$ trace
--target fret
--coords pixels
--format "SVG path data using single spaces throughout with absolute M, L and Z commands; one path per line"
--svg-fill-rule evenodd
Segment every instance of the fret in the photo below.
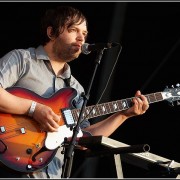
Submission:
M 104 114 L 103 113 L 103 107 L 100 103 L 98 106 L 98 107 L 100 115 Z
M 96 108 L 96 115 L 99 116 L 101 115 L 99 107 L 99 103 L 95 108 Z
M 88 117 L 89 115 L 89 109 L 87 108 L 85 108 L 85 117 Z
M 86 114 L 85 110 L 82 115 L 82 119 L 85 119 L 86 115 Z
M 104 114 L 107 114 L 108 112 L 107 107 L 106 109 L 106 104 L 104 102 L 102 108 Z
M 162 93 L 160 92 L 156 93 L 155 93 L 157 101 L 162 101 L 163 100 Z
M 90 108 L 94 110 L 92 110 L 91 109 L 92 117 L 94 117 L 98 116 L 97 109 L 97 107 L 95 106 L 90 106 L 92 107 Z
M 82 119 L 87 119 L 89 116 L 89 111 L 87 107 L 86 107 L 82 115 Z
M 109 103 L 105 103 L 107 113 L 110 113 L 110 110 Z
M 88 119 L 92 117 L 91 110 L 92 108 L 91 107 L 87 107 L 86 110 L 87 117 L 86 118 Z
M 85 119 L 89 119 L 95 117 L 112 113 L 128 109 L 129 108 L 132 106 L 132 99 L 135 97 L 131 97 L 133 98 L 130 98 L 114 101 L 100 104 L 86 107 L 82 118 Z M 149 104 L 155 102 L 164 100 L 161 92 L 156 92 L 158 93 L 154 93 L 146 95 L 145 95 L 147 99 Z M 80 111 L 80 109 L 74 109 L 70 111 L 72 111 L 72 115 L 74 119 L 75 120 L 77 121 L 79 117 Z
M 77 118 L 75 110 L 72 110 L 71 112 L 73 117 L 76 122 L 77 120 Z
M 93 117 L 97 116 L 97 112 L 96 108 L 93 108 L 92 113 L 93 113 Z
M 106 109 L 104 103 L 100 105 L 100 109 L 101 115 L 107 114 L 106 113 Z
M 90 112 L 88 108 L 86 107 L 83 114 L 83 119 L 85 119 L 89 117 L 89 112 Z
M 71 110 L 73 116 L 75 120 L 76 122 L 78 118 L 77 119 L 77 115 L 76 111 L 78 110 L 75 109 L 73 110 Z
M 124 110 L 128 108 L 129 108 L 129 107 L 128 103 L 126 99 L 125 99 L 121 100 L 121 101 L 123 109 Z
M 144 96 L 147 98 L 148 103 L 151 103 L 149 95 Z
M 156 93 L 154 93 L 147 95 L 146 96 L 148 100 L 148 103 L 154 103 L 152 102 L 162 101 L 163 99 L 162 93 L 160 92 Z
M 126 99 L 127 101 L 128 107 L 131 107 L 132 105 L 132 98 L 128 98 Z
M 88 114 L 87 118 L 91 118 L 95 117 L 96 113 L 96 110 L 92 108 L 95 106 L 89 106 L 88 108 L 89 116 Z
M 113 107 L 112 105 L 113 109 L 113 112 L 117 112 L 119 109 L 119 107 L 117 101 L 113 101 L 112 103 Z
M 156 102 L 156 97 L 155 99 L 154 93 L 150 94 L 149 95 L 150 103 Z
M 97 107 L 95 106 L 89 106 L 89 110 L 90 114 L 87 116 L 91 118 L 98 116 L 97 109 Z
M 119 110 L 123 110 L 123 108 L 121 100 L 118 100 L 117 102 L 119 109 Z
M 80 110 L 79 108 L 76 112 L 77 116 L 77 121 L 79 119 L 80 111 Z
M 98 110 L 99 114 L 97 115 L 102 115 L 103 113 L 103 111 L 101 107 L 101 104 L 99 104 L 97 105 L 99 112 Z
M 111 102 L 109 103 L 110 113 L 114 112 L 113 109 L 113 102 Z

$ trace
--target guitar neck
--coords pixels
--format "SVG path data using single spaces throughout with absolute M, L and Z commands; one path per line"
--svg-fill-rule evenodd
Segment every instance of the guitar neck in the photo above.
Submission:
M 83 119 L 88 119 L 96 117 L 113 113 L 128 109 L 133 105 L 132 103 L 132 99 L 135 97 L 131 97 L 133 98 L 130 98 L 114 101 L 109 102 L 95 105 L 89 106 L 85 108 L 85 111 L 83 115 Z M 164 99 L 161 92 L 156 92 L 158 93 L 153 93 L 145 95 L 145 96 L 147 99 L 149 104 L 157 102 L 164 100 Z M 79 120 L 78 119 L 80 113 L 80 109 L 75 109 L 71 110 L 73 116 L 75 120 Z

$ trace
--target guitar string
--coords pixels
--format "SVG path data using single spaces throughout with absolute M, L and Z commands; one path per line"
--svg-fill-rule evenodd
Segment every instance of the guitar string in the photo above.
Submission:
M 90 110 L 84 118 L 83 120 L 85 120 L 87 118 L 92 118 L 97 117 L 101 115 L 106 115 L 107 109 L 106 112 L 104 114 L 98 113 L 97 112 L 95 116 L 94 113 L 92 117 L 92 112 L 95 108 L 96 111 L 97 109 L 100 113 L 101 109 L 100 112 L 98 109 L 98 107 L 102 107 L 100 106 L 107 107 L 103 105 L 106 104 L 110 105 L 110 103 L 115 103 L 115 101 L 117 106 L 118 104 L 118 108 L 116 111 L 113 106 L 114 105 L 110 106 L 110 109 L 112 111 L 108 113 L 112 113 L 117 112 L 120 110 L 126 110 L 123 107 L 122 103 L 123 101 L 127 101 L 127 99 L 131 99 L 131 102 L 134 97 L 131 98 L 130 98 L 114 101 L 106 103 L 98 104 L 90 106 L 89 106 L 85 109 L 91 108 Z M 152 103 L 156 102 L 161 101 L 163 100 L 162 93 L 160 92 L 155 92 L 157 93 L 153 93 L 145 95 L 148 99 L 148 103 Z M 79 114 L 80 110 L 81 109 L 76 109 L 71 111 L 74 113 L 74 111 L 77 115 L 77 111 Z M 121 106 L 120 104 L 121 107 L 119 107 L 119 103 L 117 102 L 121 102 Z
M 26 126 L 24 122 L 22 123 L 17 123 L 16 125 L 12 125 L 6 126 L 6 131 L 5 132 L 1 132 L 0 135 L 1 136 L 2 135 L 6 135 L 7 133 L 7 137 L 1 138 L 0 139 L 2 140 L 6 139 L 20 135 L 24 135 L 23 134 L 21 131 L 21 129 L 22 127 L 26 129 L 26 134 L 28 129 L 29 130 L 28 128 L 31 127 L 30 124 L 26 124 Z M 13 132 L 14 130 L 15 134 L 13 135 L 9 135 L 8 137 L 8 134 Z M 36 122 L 33 121 L 30 123 L 34 124 L 38 124 Z M 19 128 L 18 129 L 17 125 L 21 126 L 22 124 L 23 126 Z M 41 132 L 40 128 L 39 131 Z

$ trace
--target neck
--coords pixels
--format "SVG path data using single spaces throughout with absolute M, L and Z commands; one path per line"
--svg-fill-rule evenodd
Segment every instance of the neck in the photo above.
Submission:
M 62 60 L 56 57 L 53 52 L 51 46 L 49 46 L 48 44 L 44 46 L 44 48 L 50 60 L 50 63 L 54 72 L 57 76 L 62 74 L 64 71 L 64 67 L 66 63 Z

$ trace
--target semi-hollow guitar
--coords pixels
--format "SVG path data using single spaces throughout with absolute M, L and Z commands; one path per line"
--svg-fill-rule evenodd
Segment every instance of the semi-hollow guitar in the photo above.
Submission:
M 61 119 L 59 123 L 60 127 L 58 132 L 47 132 L 41 131 L 39 124 L 34 120 L 28 116 L 3 113 L 0 113 L 0 160 L 2 164 L 13 170 L 27 173 L 35 171 L 45 167 L 50 163 L 52 159 L 55 155 L 57 150 L 63 143 L 65 138 L 71 137 L 73 133 L 71 126 L 78 120 L 80 109 L 75 109 L 72 104 L 73 100 L 77 94 L 76 90 L 72 88 L 64 88 L 59 91 L 49 98 L 44 98 L 29 90 L 17 87 L 7 89 L 7 91 L 14 95 L 24 98 L 33 100 L 40 103 L 47 105 L 52 108 L 55 113 L 61 116 Z M 124 110 L 130 108 L 132 105 L 132 98 L 125 99 L 109 102 L 86 107 L 83 116 L 84 119 L 88 119 Z M 146 95 L 149 103 L 160 102 L 158 101 L 167 100 L 171 102 L 179 100 L 180 94 L 179 88 L 166 88 L 163 92 L 159 92 Z M 78 138 L 83 136 L 81 129 L 78 134 Z

